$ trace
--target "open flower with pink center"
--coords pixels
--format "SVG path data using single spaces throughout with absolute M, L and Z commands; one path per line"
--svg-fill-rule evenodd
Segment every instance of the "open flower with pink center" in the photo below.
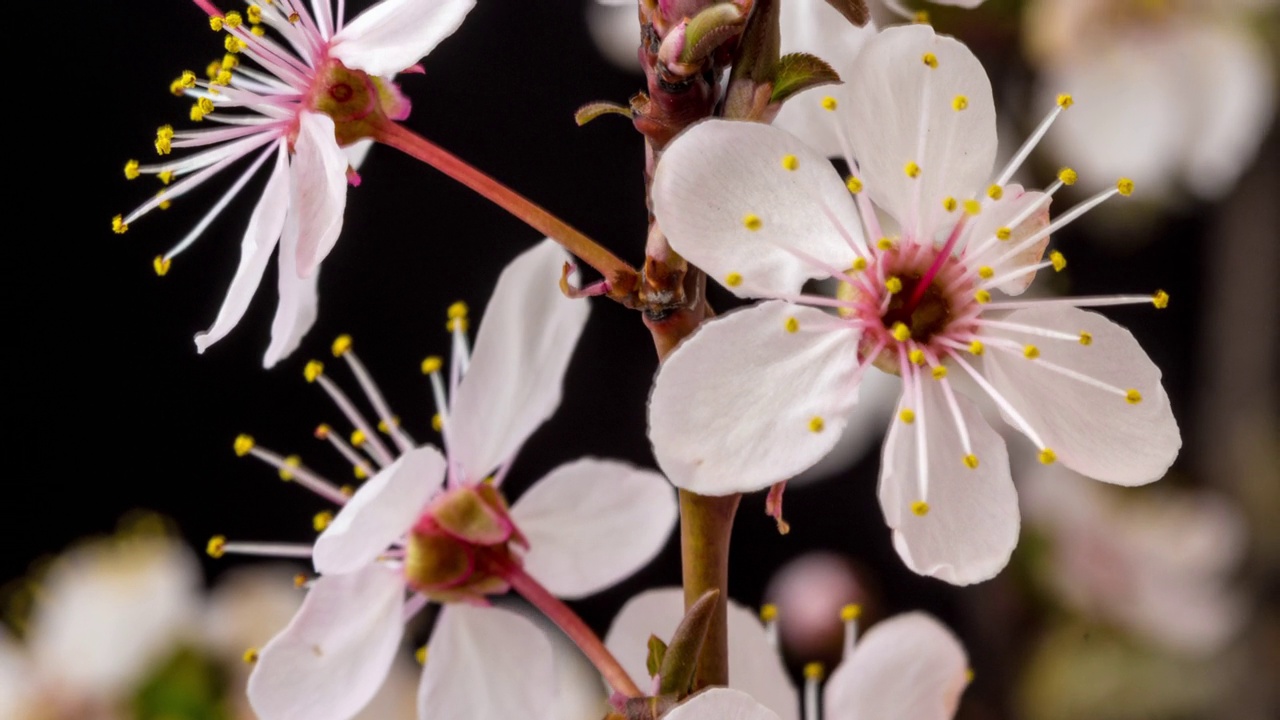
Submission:
M 409 69 L 459 27 L 475 0 L 384 0 L 345 24 L 343 1 L 313 0 L 310 11 L 301 0 L 249 2 L 246 12 L 222 11 L 209 0 L 192 0 L 209 15 L 211 28 L 224 34 L 225 57 L 207 67 L 206 78 L 187 70 L 170 86 L 174 94 L 193 99 L 190 119 L 217 127 L 180 131 L 167 124 L 158 129 L 154 146 L 162 161 L 150 165 L 128 160 L 124 172 L 129 179 L 151 174 L 164 182 L 161 191 L 129 213 L 114 217 L 113 229 L 120 234 L 142 216 L 179 198 L 246 158 L 249 165 L 191 231 L 154 263 L 157 274 L 167 274 L 172 260 L 191 245 L 267 163 L 273 167 L 241 241 L 241 260 L 213 326 L 195 338 L 201 352 L 231 331 L 240 320 L 263 277 L 268 260 L 279 245 L 279 302 L 263 364 L 269 367 L 291 353 L 317 317 L 317 270 L 341 233 L 348 184 L 358 184 L 357 168 L 379 127 L 407 117 L 411 105 L 389 78 Z M 194 151 L 182 157 L 170 157 L 174 149 Z
M 1072 104 L 1066 94 L 1008 165 L 992 176 L 997 141 L 991 87 L 979 62 L 962 44 L 923 25 L 889 28 L 868 43 L 847 83 L 848 102 L 825 101 L 847 147 L 848 179 L 796 137 L 768 125 L 705 121 L 671 143 L 658 167 L 653 188 L 655 215 L 675 250 L 740 296 L 769 300 L 706 324 L 671 355 L 658 375 L 650 404 L 650 435 L 659 464 L 677 486 L 709 495 L 764 489 L 813 465 L 834 446 L 855 406 L 863 373 L 884 370 L 902 377 L 902 396 L 883 451 L 879 498 L 897 550 L 911 569 L 961 585 L 991 578 L 1005 565 L 1018 537 L 1019 512 L 1004 442 L 960 390 L 985 395 L 1038 448 L 1039 456 L 1105 482 L 1134 486 L 1161 478 L 1180 449 L 1181 438 L 1157 369 L 1127 330 L 1084 307 L 1168 302 L 1167 294 L 1017 300 L 1037 271 L 1067 264 L 1060 251 L 1043 256 L 1050 234 L 1108 198 L 1134 190 L 1126 179 L 1049 222 L 1049 198 L 1077 176 L 1067 169 L 1044 191 L 1026 190 L 1008 181 L 1056 116 Z M 804 293 L 806 280 L 835 277 L 842 287 L 835 298 Z
M 588 304 L 565 297 L 557 286 L 569 255 L 548 239 L 511 262 L 499 279 L 472 352 L 465 305 L 449 308 L 453 350 L 447 376 L 444 360 L 432 356 L 422 363 L 435 392 L 445 451 L 416 443 L 399 424 L 345 335 L 334 343 L 333 352 L 347 361 L 378 417 L 371 423 L 315 360 L 307 366 L 306 377 L 324 388 L 355 428 L 350 443 L 324 424 L 316 435 L 333 446 L 367 482 L 352 493 L 319 476 L 294 457 L 282 457 L 241 435 L 235 449 L 271 464 L 285 476 L 343 507 L 338 513 L 317 515 L 316 529 L 324 530 L 313 545 L 211 541 L 210 554 L 238 553 L 311 558 L 318 573 L 294 621 L 262 649 L 249 686 L 249 700 L 263 719 L 341 720 L 357 713 L 379 688 L 400 644 L 405 623 L 430 601 L 461 602 L 489 611 L 487 596 L 515 589 L 544 611 L 564 609 L 555 619 L 569 633 L 590 631 L 555 598 L 583 598 L 624 579 L 652 559 L 665 544 L 678 517 L 674 490 L 660 474 L 611 460 L 585 458 L 557 467 L 508 505 L 502 491 L 504 478 L 522 444 L 558 407 L 565 371 L 588 316 Z M 550 641 L 526 619 L 496 610 L 487 615 L 465 606 L 441 610 L 418 699 L 421 717 L 509 718 L 528 708 L 552 708 L 558 687 L 546 658 Z M 493 656 L 475 654 L 486 641 Z M 507 684 L 501 692 L 489 692 L 495 682 Z

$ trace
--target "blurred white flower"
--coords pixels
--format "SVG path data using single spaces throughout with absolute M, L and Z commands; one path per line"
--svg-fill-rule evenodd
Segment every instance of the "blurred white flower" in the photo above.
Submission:
M 1230 583 L 1242 560 L 1247 545 L 1244 517 L 1225 497 L 1209 492 L 1163 487 L 1132 495 L 1093 483 L 1067 469 L 1026 463 L 1022 496 L 1028 522 L 1040 529 L 1049 540 L 1049 555 L 1040 569 L 1057 597 L 1080 612 L 1136 634 L 1167 649 L 1191 655 L 1209 655 L 1223 648 L 1241 628 L 1247 616 L 1244 598 Z
M 1276 7 L 1275 0 L 1035 0 L 1026 7 L 1023 37 L 1029 62 L 1038 67 L 1041 97 L 1070 91 L 1079 103 L 1047 144 L 1060 161 L 1076 166 L 1086 178 L 1127 174 L 1146 189 L 1148 199 L 1171 201 L 1182 188 L 1202 199 L 1213 200 L 1228 192 L 1254 159 L 1276 110 L 1275 59 L 1265 44 L 1256 20 Z

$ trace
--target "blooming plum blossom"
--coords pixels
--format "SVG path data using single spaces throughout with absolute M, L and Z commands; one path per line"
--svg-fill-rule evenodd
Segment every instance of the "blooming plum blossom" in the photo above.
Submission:
M 859 720 L 863 718 L 894 718 L 898 720 L 951 720 L 961 696 L 968 683 L 968 660 L 963 648 L 951 632 L 932 617 L 918 611 L 902 614 L 878 623 L 858 638 L 856 605 L 843 612 L 846 630 L 844 658 L 827 680 L 821 694 L 822 716 L 834 720 Z M 729 656 L 732 668 L 729 687 L 708 689 L 671 711 L 665 718 L 783 720 L 802 717 L 799 698 L 764 626 L 749 609 L 729 601 Z M 683 615 L 683 593 L 678 587 L 645 592 L 629 601 L 616 617 L 605 642 L 635 678 L 647 677 L 645 661 L 649 636 L 669 637 Z M 806 667 L 805 720 L 816 720 L 821 667 Z
M 337 448 L 368 481 L 350 496 L 300 463 L 260 447 L 246 435 L 237 440 L 237 453 L 258 457 L 343 508 L 335 516 L 325 513 L 316 518 L 321 534 L 313 546 L 212 541 L 210 551 L 310 557 L 319 573 L 292 623 L 262 648 L 247 690 L 254 709 L 265 720 L 349 718 L 361 709 L 381 684 L 401 642 L 405 622 L 432 600 L 488 606 L 487 596 L 515 588 L 528 596 L 530 587 L 568 599 L 588 596 L 625 578 L 653 558 L 665 544 L 677 517 L 675 493 L 662 475 L 610 460 L 585 458 L 557 467 L 508 506 L 500 488 L 521 445 L 558 407 L 564 373 L 588 315 L 588 305 L 562 295 L 557 284 L 569 255 L 548 239 L 514 260 L 500 276 L 472 352 L 467 339 L 468 315 L 461 303 L 449 309 L 453 348 L 446 394 L 443 359 L 433 356 L 422 363 L 435 392 L 445 453 L 429 444 L 417 446 L 401 427 L 344 335 L 334 343 L 334 354 L 346 359 L 395 448 L 388 446 L 317 361 L 305 373 L 331 395 L 356 428 L 350 445 L 325 425 L 317 434 Z M 517 614 L 453 605 L 440 612 L 419 694 L 420 717 L 508 718 L 520 708 L 551 708 L 556 699 L 553 667 L 543 661 L 551 647 L 543 632 Z M 509 692 L 486 694 L 482 689 L 501 677 Z M 478 656 L 476 648 L 487 644 L 502 651 Z M 476 669 L 464 681 L 461 667 Z
M 660 370 L 649 406 L 650 437 L 660 466 L 677 486 L 708 495 L 764 489 L 811 466 L 833 448 L 854 411 L 863 374 L 883 370 L 902 377 L 902 392 L 884 449 L 878 496 L 898 552 L 912 570 L 963 585 L 993 577 L 1006 564 L 1018 537 L 1019 513 L 1004 442 L 960 390 L 989 397 L 1007 422 L 1030 439 L 1043 463 L 1057 462 L 1093 478 L 1120 485 L 1145 484 L 1164 476 L 1182 443 L 1158 371 L 1126 329 L 1082 307 L 1169 302 L 1167 293 L 1037 300 L 1017 299 L 1040 269 L 1066 267 L 1062 252 L 1043 253 L 1051 233 L 1112 196 L 1131 194 L 1134 185 L 1126 179 L 1049 222 L 1048 204 L 1054 192 L 1078 178 L 1070 168 L 1041 193 L 1008 183 L 1014 172 L 1072 98 L 1066 95 L 1004 169 L 991 175 L 997 145 L 991 88 L 979 61 L 960 43 L 919 25 L 885 29 L 868 43 L 847 83 L 850 102 L 823 100 L 847 146 L 850 175 L 843 181 L 825 159 L 785 131 L 757 124 L 710 120 L 694 126 L 670 145 L 658 167 L 653 189 L 655 215 L 675 250 L 739 296 L 768 300 L 709 322 L 671 355 Z M 841 281 L 836 298 L 803 293 L 804 282 L 822 277 Z
M 191 119 L 219 126 L 197 130 L 176 130 L 168 124 L 158 129 L 154 146 L 162 161 L 146 165 L 130 159 L 125 167 L 125 177 L 157 176 L 166 187 L 131 212 L 112 219 L 117 234 L 156 208 L 162 208 L 243 159 L 251 158 L 248 167 L 189 233 L 153 263 L 158 274 L 167 274 L 173 259 L 192 244 L 268 161 L 272 169 L 252 214 L 241 245 L 241 260 L 213 325 L 194 339 L 200 353 L 231 331 L 240 320 L 260 283 L 272 253 L 279 245 L 278 304 L 263 365 L 270 367 L 293 351 L 316 319 L 318 268 L 341 233 L 348 184 L 358 184 L 358 168 L 380 123 L 407 118 L 411 106 L 390 78 L 396 73 L 416 69 L 415 63 L 455 31 L 474 4 L 474 0 L 382 0 L 348 23 L 328 0 L 314 0 L 309 8 L 300 0 L 249 3 L 246 12 L 222 11 L 209 0 L 193 0 L 209 17 L 212 29 L 225 33 L 225 57 L 209 65 L 206 78 L 187 70 L 170 86 L 175 95 L 192 98 Z M 199 150 L 180 158 L 169 158 L 174 149 Z

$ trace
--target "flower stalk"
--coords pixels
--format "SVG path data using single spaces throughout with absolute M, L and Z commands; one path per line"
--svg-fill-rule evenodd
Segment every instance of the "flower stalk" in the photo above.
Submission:
M 732 526 L 741 495 L 706 496 L 683 490 L 679 493 L 681 528 L 682 575 L 686 611 L 709 590 L 719 590 L 719 597 L 703 646 L 693 687 L 694 691 L 713 685 L 727 685 L 729 677 L 727 608 L 728 564 Z

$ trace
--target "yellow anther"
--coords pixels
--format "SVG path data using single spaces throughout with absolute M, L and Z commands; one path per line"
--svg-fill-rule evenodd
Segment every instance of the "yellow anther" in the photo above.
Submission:
M 281 480 L 287 482 L 294 480 L 294 474 L 289 468 L 300 468 L 302 463 L 299 455 L 289 455 L 283 461 L 283 466 L 278 469 L 278 474 Z
M 217 77 L 218 73 L 222 70 L 222 64 L 220 60 L 215 59 L 206 66 L 206 76 L 211 80 Z
M 233 77 L 231 71 L 224 69 L 217 72 L 212 82 L 217 85 L 226 86 L 230 85 Z
M 288 15 L 288 22 L 292 24 L 296 24 L 300 22 L 300 15 L 295 12 Z
M 1050 254 L 1050 261 L 1055 272 L 1060 272 L 1068 265 L 1064 255 L 1058 251 L 1052 251 Z
M 867 266 L 867 260 L 862 257 L 857 257 L 853 262 L 851 269 L 856 272 L 860 272 L 865 270 Z
M 929 24 L 929 15 L 927 11 L 921 10 L 914 13 L 913 18 L 914 22 L 918 24 Z
M 891 276 L 885 280 L 885 289 L 891 294 L 895 294 L 899 292 L 903 289 L 903 283 L 897 276 Z
M 246 46 L 245 42 L 234 36 L 229 35 L 225 38 L 224 47 L 228 53 L 238 53 Z
M 160 210 L 168 210 L 171 206 L 171 201 L 166 199 L 159 202 L 157 206 Z
M 904 166 L 904 173 L 910 178 L 917 178 L 921 171 L 920 165 L 913 161 L 909 161 Z
M 154 145 L 156 150 L 159 155 L 168 155 L 171 151 L 172 147 L 171 143 L 174 133 L 172 126 L 166 125 L 158 128 Z
M 428 647 L 425 645 L 415 650 L 414 656 L 419 665 L 425 665 L 428 658 Z
M 250 647 L 243 652 L 242 659 L 246 664 L 253 664 L 257 662 L 259 658 L 259 652 L 257 648 Z
M 1167 307 L 1170 299 L 1169 294 L 1162 290 L 1157 290 L 1152 297 L 1152 304 L 1158 309 L 1163 309 Z
M 165 185 L 169 185 L 175 177 L 173 171 L 167 170 L 157 173 L 157 178 Z
M 1057 96 L 1057 105 L 1064 109 L 1071 107 L 1075 103 L 1072 95 L 1064 93 Z
M 254 25 L 250 30 L 251 33 L 256 36 L 261 37 L 265 36 L 265 29 L 259 25 Z
M 233 447 L 235 454 L 240 457 L 243 457 L 250 453 L 255 446 L 255 441 L 253 437 L 247 434 L 240 434 L 234 439 Z
M 725 284 L 730 287 L 737 287 L 743 282 L 743 278 L 741 274 L 734 272 L 732 272 L 725 276 Z
M 308 383 L 314 383 L 323 373 L 324 368 L 323 363 L 317 360 L 310 360 L 304 367 L 304 377 Z
M 243 22 L 242 16 L 236 11 L 229 11 L 223 16 L 223 20 L 226 27 L 234 29 L 240 26 Z
M 850 175 L 846 180 L 846 188 L 852 193 L 856 194 L 862 191 L 863 187 L 863 182 L 858 178 Z
M 809 430 L 814 433 L 819 433 L 823 431 L 825 427 L 825 423 L 822 417 L 818 416 L 814 416 L 809 420 L 808 425 Z
M 299 589 L 305 586 L 308 581 L 308 576 L 304 573 L 298 573 L 294 575 L 293 580 L 294 586 Z
M 355 487 L 349 484 L 345 484 L 339 487 L 339 492 L 346 497 L 352 497 L 356 491 Z
M 185 94 L 186 89 L 183 85 L 181 79 L 176 79 L 170 83 L 169 92 L 175 96 L 180 97 Z
M 208 114 L 214 112 L 215 108 L 213 101 L 208 97 L 202 97 L 197 101 L 197 105 L 204 114 Z
M 358 428 L 353 430 L 350 436 L 350 444 L 354 447 L 361 447 L 366 442 L 367 437 L 363 431 Z
M 1120 195 L 1127 197 L 1133 193 L 1134 189 L 1134 182 L 1128 178 L 1120 178 L 1117 182 L 1117 189 Z
M 429 375 L 440 371 L 443 366 L 443 359 L 439 356 L 432 355 L 424 359 L 421 364 L 421 372 L 425 375 Z
M 938 58 L 932 53 L 925 53 L 922 57 L 922 61 L 924 64 L 932 69 L 936 69 L 938 66 Z
M 771 603 L 769 603 L 762 606 L 759 613 L 760 620 L 765 623 L 771 622 L 777 619 L 778 615 L 778 609 L 776 605 Z
M 210 29 L 216 32 L 220 32 L 223 28 L 224 24 L 223 18 L 219 16 L 211 16 L 209 19 Z
M 450 305 L 447 311 L 447 318 L 451 320 L 464 319 L 468 318 L 469 309 L 465 302 L 461 301 L 457 301 Z
M 1038 453 L 1038 458 L 1041 463 L 1047 465 L 1053 464 L 1057 460 L 1055 452 L 1048 448 L 1044 448 Z
M 895 246 L 893 240 L 887 237 L 882 237 L 877 242 L 877 248 L 882 251 L 891 251 Z
M 217 535 L 210 538 L 206 546 L 206 551 L 209 556 L 216 559 L 220 558 L 224 555 L 225 551 L 226 540 L 225 536 Z
M 976 469 L 979 465 L 979 460 L 977 456 L 973 454 L 967 454 L 962 459 L 964 465 L 970 469 Z
M 762 221 L 760 217 L 752 213 L 748 213 L 743 218 L 743 224 L 748 230 L 757 231 L 762 227 Z
M 327 439 L 332 431 L 331 427 L 324 423 L 319 424 L 314 431 L 314 437 L 321 440 Z
M 236 68 L 240 65 L 240 60 L 238 56 L 229 53 L 224 55 L 221 61 L 221 70 L 232 70 Z
M 1001 241 L 1007 241 L 1011 238 L 1012 234 L 1011 228 L 1007 227 L 1002 227 L 997 229 L 996 234 L 997 239 Z
M 936 380 L 941 380 L 947 377 L 948 371 L 946 367 L 941 365 L 939 365 L 932 368 L 931 373 L 932 377 Z
M 112 218 L 112 229 L 115 234 L 123 234 L 128 231 L 129 226 L 123 221 L 123 216 L 118 214 Z
M 125 178 L 130 180 L 135 179 L 140 176 L 139 165 L 139 160 L 131 159 L 126 162 L 124 169 Z
M 353 465 L 353 474 L 356 479 L 361 480 L 366 480 L 369 476 L 368 472 L 363 465 Z
M 317 513 L 313 517 L 313 527 L 316 532 L 322 532 L 328 528 L 334 517 L 332 512 L 328 511 L 322 511 Z
M 985 304 L 990 302 L 992 298 L 991 294 L 986 289 L 981 289 L 975 292 L 974 299 L 980 304 Z
M 1092 344 L 1093 338 L 1090 332 L 1083 331 L 1079 333 L 1079 341 L 1081 345 L 1088 346 Z
M 200 104 L 197 103 L 190 108 L 189 115 L 189 119 L 193 122 L 200 122 L 204 119 L 205 113 Z
M 982 207 L 980 202 L 974 199 L 969 199 L 964 202 L 964 210 L 967 215 L 972 216 L 978 215 L 981 211 Z
M 978 270 L 979 278 L 986 279 L 990 279 L 994 274 L 994 270 L 989 266 L 981 266 Z
M 1070 186 L 1074 185 L 1078 180 L 1078 173 L 1073 169 L 1069 167 L 1064 167 L 1059 171 L 1057 176 L 1059 181 L 1063 183 L 1063 185 Z
M 942 204 L 945 211 L 949 212 L 953 212 L 958 206 L 957 200 L 953 197 L 948 197 L 943 200 Z
M 188 70 L 184 70 L 179 78 L 175 81 L 182 89 L 190 89 L 196 87 L 197 77 L 194 71 Z
M 1036 359 L 1040 356 L 1040 352 L 1037 346 L 1030 344 L 1024 346 L 1023 350 L 1023 354 L 1026 359 Z
M 334 357 L 340 357 L 350 350 L 352 343 L 352 337 L 348 334 L 340 334 L 333 342 L 331 346 L 331 351 Z
M 249 5 L 246 11 L 247 18 L 250 23 L 255 25 L 262 22 L 262 10 L 260 6 L 256 5 Z
M 913 410 L 909 408 L 904 408 L 899 414 L 899 418 L 904 424 L 913 424 L 915 419 L 915 414 Z
M 910 339 L 911 335 L 910 330 L 903 322 L 895 322 L 891 328 L 891 333 L 895 340 L 899 342 L 904 342 Z
M 923 517 L 928 514 L 930 507 L 926 501 L 914 501 L 911 506 L 911 510 L 916 516 Z
M 834 111 L 838 105 L 837 100 L 831 96 L 824 96 L 821 101 L 821 105 L 825 110 Z
M 862 614 L 862 605 L 851 603 L 843 606 L 841 610 L 840 615 L 842 622 L 851 622 L 859 619 Z
M 377 426 L 379 431 L 390 436 L 392 427 L 398 427 L 400 424 L 400 419 L 398 416 L 394 416 L 390 419 L 390 423 L 386 420 L 380 420 Z
M 963 111 L 967 109 L 969 104 L 968 98 L 964 95 L 956 95 L 952 102 L 952 106 L 955 111 Z
M 791 154 L 787 154 L 782 157 L 781 162 L 782 167 L 792 172 L 798 168 L 798 160 L 796 156 Z
M 794 317 L 788 317 L 784 324 L 785 330 L 789 333 L 796 333 L 800 327 L 799 321 Z
M 975 671 L 971 668 L 967 668 L 965 674 L 966 684 L 972 683 L 975 677 Z
M 1135 405 L 1142 401 L 1142 394 L 1136 389 L 1130 389 L 1126 391 L 1125 396 L 1126 401 L 1130 404 Z
M 1000 200 L 1003 196 L 1003 188 L 999 185 L 993 184 L 988 188 L 987 193 L 988 197 L 994 200 Z
M 983 343 L 981 341 L 974 339 L 969 345 L 968 349 L 970 353 L 976 356 L 981 356 L 984 352 L 985 348 Z
M 431 425 L 434 431 L 439 432 L 443 429 L 443 417 L 439 412 L 433 415 L 431 422 Z
M 810 662 L 805 665 L 803 671 L 804 678 L 808 680 L 822 680 L 825 675 L 825 666 L 819 662 Z
M 908 353 L 908 357 L 911 362 L 916 365 L 921 366 L 924 364 L 926 359 L 923 351 L 917 348 L 912 350 Z

